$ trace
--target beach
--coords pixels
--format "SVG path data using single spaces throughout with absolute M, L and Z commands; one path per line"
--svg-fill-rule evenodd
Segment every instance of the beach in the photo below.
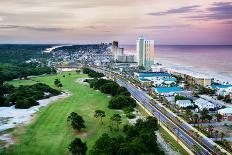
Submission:
M 163 46 L 155 46 L 155 63 L 160 63 L 165 67 L 184 72 L 188 72 L 192 74 L 202 74 L 208 77 L 214 78 L 216 82 L 218 80 L 226 83 L 228 82 L 232 84 L 232 46 L 212 46 L 206 45 L 208 46 L 202 45 L 197 46 L 191 45 L 172 45 L 168 46 L 161 45 Z M 131 54 L 136 54 L 136 45 L 124 45 L 125 51 Z

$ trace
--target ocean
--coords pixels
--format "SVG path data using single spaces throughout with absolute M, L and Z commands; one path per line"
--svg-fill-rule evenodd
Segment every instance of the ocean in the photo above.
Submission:
M 223 82 L 228 82 L 232 83 L 232 46 L 217 45 L 213 46 L 209 45 L 160 45 L 155 47 L 155 62 L 158 62 L 169 68 L 173 68 L 177 70 L 187 70 L 192 72 L 201 73 L 209 76 Z M 131 53 L 135 54 L 136 49 L 136 45 L 124 45 L 126 53 Z

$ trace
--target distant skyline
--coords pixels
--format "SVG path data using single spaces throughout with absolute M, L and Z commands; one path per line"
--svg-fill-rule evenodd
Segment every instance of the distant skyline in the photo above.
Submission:
M 117 39 L 121 44 L 135 44 L 136 38 L 142 35 L 146 38 L 155 40 L 155 44 L 180 45 L 232 45 L 232 2 L 228 0 L 221 1 L 217 0 L 152 0 L 140 1 L 142 0 L 102 0 L 100 1 L 94 0 L 34 0 L 1 0 L 0 13 L 0 43 L 45 44 L 75 44 L 109 42 Z

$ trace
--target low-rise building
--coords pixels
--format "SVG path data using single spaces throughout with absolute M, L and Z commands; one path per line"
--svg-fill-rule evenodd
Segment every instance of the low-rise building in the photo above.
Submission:
M 216 99 L 210 96 L 206 95 L 199 95 L 201 98 L 206 100 L 210 102 L 215 105 L 216 108 L 221 108 L 226 105 L 225 104 L 223 101 L 221 101 Z
M 153 81 L 154 80 L 166 78 L 170 78 L 172 77 L 171 74 L 164 72 L 137 72 L 139 73 L 134 73 L 135 78 L 140 79 L 138 78 L 143 78 L 148 79 Z
M 215 105 L 212 103 L 204 99 L 200 98 L 196 100 L 195 101 L 195 105 L 197 105 L 199 109 L 199 110 L 203 110 L 205 107 L 207 110 L 211 110 L 215 109 Z
M 194 105 L 192 103 L 190 100 L 177 100 L 176 102 L 176 106 L 177 105 L 182 108 L 186 108 Z
M 166 96 L 170 95 L 174 95 L 176 93 L 183 91 L 180 87 L 176 86 L 172 86 L 174 87 L 156 87 L 152 89 L 154 89 L 154 93 L 155 92 L 162 95 Z
M 178 70 L 174 69 L 166 68 L 166 71 L 172 74 L 177 76 L 181 76 L 183 78 L 187 81 L 191 83 L 200 85 L 205 87 L 210 86 L 211 86 L 212 82 L 212 78 L 207 76 L 207 75 L 200 73 L 198 73 L 186 70 Z
M 232 121 L 232 108 L 230 107 L 231 108 L 226 108 L 218 110 L 218 113 L 222 115 L 222 120 L 225 121 Z

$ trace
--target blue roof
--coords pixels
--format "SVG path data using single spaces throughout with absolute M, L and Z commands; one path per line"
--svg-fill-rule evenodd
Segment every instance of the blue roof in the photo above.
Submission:
M 153 77 L 166 76 L 172 76 L 168 73 L 164 72 L 140 72 L 138 73 L 140 77 Z
M 162 78 L 162 80 L 167 81 L 176 81 L 176 78 L 172 77 L 168 78 Z
M 219 85 L 212 85 L 210 86 L 214 89 L 219 88 L 225 88 L 232 87 L 232 85 L 221 85 L 217 84 Z
M 139 80 L 144 81 L 151 81 L 151 80 L 144 78 L 139 78 Z
M 183 90 L 179 87 L 176 86 L 172 87 L 160 87 L 154 88 L 155 91 L 159 93 L 163 93 L 176 92 L 182 91 Z

